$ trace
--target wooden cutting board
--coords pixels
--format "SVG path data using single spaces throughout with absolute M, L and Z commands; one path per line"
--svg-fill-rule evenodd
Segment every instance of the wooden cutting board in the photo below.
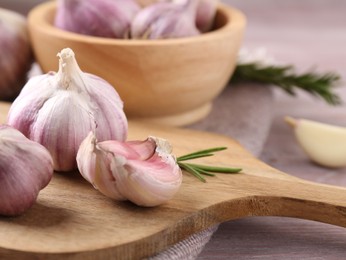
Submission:
M 130 139 L 143 139 L 150 135 L 159 136 L 170 140 L 174 147 L 174 154 L 180 155 L 200 149 L 226 145 L 229 149 L 199 161 L 206 164 L 230 166 L 243 168 L 242 174 L 233 175 L 221 174 L 207 178 L 207 183 L 203 183 L 185 172 L 182 187 L 174 199 L 164 205 L 153 208 L 142 208 L 127 202 L 115 202 L 105 197 L 97 191 L 77 173 L 55 174 L 50 184 L 40 193 L 37 203 L 23 215 L 18 217 L 0 217 L 0 259 L 140 259 L 157 253 L 185 238 L 212 225 L 229 220 L 250 216 L 286 216 L 313 220 L 346 227 L 346 188 L 317 184 L 296 178 L 274 169 L 255 158 L 235 141 L 227 137 L 203 132 L 161 127 L 142 123 L 130 122 Z M 0 104 L 0 120 L 4 121 L 8 108 L 7 104 Z

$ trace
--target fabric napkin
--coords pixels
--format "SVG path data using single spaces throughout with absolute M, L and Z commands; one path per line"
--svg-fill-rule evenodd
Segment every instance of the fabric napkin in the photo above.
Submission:
M 229 136 L 238 141 L 255 156 L 259 156 L 265 142 L 270 129 L 272 117 L 272 111 L 271 109 L 273 98 L 272 90 L 270 86 L 260 85 L 254 83 L 242 84 L 240 85 L 233 85 L 228 86 L 215 101 L 211 113 L 204 119 L 192 125 L 187 126 L 186 128 L 211 132 Z M 183 240 L 149 259 L 154 260 L 186 260 L 196 259 L 199 254 L 211 238 L 213 233 L 217 231 L 219 225 L 214 225 Z

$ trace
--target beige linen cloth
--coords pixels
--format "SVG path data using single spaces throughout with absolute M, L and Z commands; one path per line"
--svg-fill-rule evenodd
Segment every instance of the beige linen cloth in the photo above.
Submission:
M 212 110 L 208 117 L 199 122 L 186 127 L 189 128 L 212 132 L 229 136 L 237 140 L 255 156 L 259 156 L 270 129 L 272 117 L 272 104 L 273 98 L 271 86 L 260 85 L 253 83 L 243 84 L 228 86 L 216 100 Z M 196 234 L 194 234 L 174 245 L 162 252 L 150 258 L 152 260 L 191 260 L 196 258 L 211 238 L 214 232 L 218 229 L 218 224 Z

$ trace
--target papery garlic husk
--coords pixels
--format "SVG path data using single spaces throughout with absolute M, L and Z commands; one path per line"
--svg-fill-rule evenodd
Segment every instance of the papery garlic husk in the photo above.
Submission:
M 59 0 L 57 11 L 54 22 L 55 26 L 61 29 L 81 34 L 111 38 L 127 38 L 131 22 L 134 17 L 141 7 L 133 0 Z
M 197 0 L 188 0 L 184 3 L 166 2 L 159 2 L 151 5 L 141 10 L 135 17 L 131 25 L 131 38 L 140 39 L 153 39 L 176 38 L 195 36 L 200 34 L 200 33 L 196 26 L 195 21 L 197 4 Z
M 40 191 L 47 186 L 51 179 L 53 174 L 53 161 L 48 151 L 41 145 L 28 139 L 21 133 L 17 130 L 3 124 L 0 128 L 0 215 L 9 216 L 13 216 L 22 214 L 34 204 Z
M 12 100 L 17 96 L 27 80 L 27 75 L 32 63 L 32 52 L 27 31 L 27 26 L 25 17 L 17 13 L 4 9 L 0 8 L 0 48 L 1 52 L 0 67 L 0 100 Z
M 150 137 L 144 141 L 134 141 L 122 142 L 111 140 L 112 141 L 97 142 L 95 135 L 91 132 L 81 145 L 77 155 L 77 160 L 79 171 L 86 180 L 93 184 L 95 188 L 108 197 L 117 200 L 129 200 L 137 205 L 149 207 L 160 205 L 172 199 L 179 189 L 182 182 L 182 173 L 177 163 L 175 158 L 171 153 L 171 146 L 166 140 L 154 137 Z
M 54 161 L 54 169 L 57 171 L 69 171 L 77 168 L 76 161 L 76 155 L 80 144 L 91 130 L 95 131 L 98 139 L 102 141 L 105 140 L 114 139 L 124 141 L 127 136 L 127 120 L 123 110 L 123 103 L 114 88 L 106 81 L 94 75 L 82 72 L 76 62 L 74 52 L 68 48 L 63 50 L 58 54 L 60 58 L 59 69 L 57 73 L 52 72 L 31 78 L 24 87 L 20 94 L 11 107 L 8 116 L 8 124 L 16 128 L 29 138 L 44 145 L 50 152 Z

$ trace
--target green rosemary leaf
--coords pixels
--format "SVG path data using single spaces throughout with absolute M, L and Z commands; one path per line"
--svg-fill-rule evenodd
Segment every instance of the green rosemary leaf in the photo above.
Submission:
M 335 87 L 340 80 L 340 76 L 335 73 L 328 73 L 320 74 L 313 72 L 309 72 L 301 74 L 295 74 L 293 66 L 283 66 L 275 65 L 264 66 L 255 62 L 256 63 L 238 64 L 234 73 L 231 79 L 232 82 L 246 81 L 250 81 L 267 84 L 271 84 L 281 88 L 289 94 L 294 96 L 296 93 L 295 89 L 298 88 L 303 90 L 315 96 L 323 99 L 328 103 L 332 105 L 338 105 L 342 103 L 341 98 L 331 90 Z
M 186 156 L 181 157 L 177 158 L 177 161 L 184 161 L 194 159 L 205 157 L 213 156 L 215 154 L 209 153 L 211 154 L 197 154 Z
M 219 167 L 204 165 L 197 164 L 183 163 L 187 166 L 199 170 L 197 171 L 202 170 L 211 172 L 224 173 L 238 173 L 243 169 L 239 168 L 233 168 L 223 167 Z
M 189 159 L 199 158 L 207 156 L 211 156 L 212 154 L 210 153 L 215 152 L 216 152 L 228 149 L 226 148 L 228 147 L 213 147 L 215 148 L 204 149 L 206 150 L 201 150 L 188 154 L 181 156 L 177 158 L 177 161 L 187 160 Z M 197 155 L 201 155 L 198 157 L 194 157 L 192 158 L 192 156 L 196 156 Z
M 201 174 L 209 176 L 215 176 L 215 174 L 199 168 L 193 168 Z
M 179 167 L 187 171 L 192 174 L 196 177 L 203 182 L 206 182 L 205 178 L 197 171 L 192 167 L 184 163 L 178 162 Z

